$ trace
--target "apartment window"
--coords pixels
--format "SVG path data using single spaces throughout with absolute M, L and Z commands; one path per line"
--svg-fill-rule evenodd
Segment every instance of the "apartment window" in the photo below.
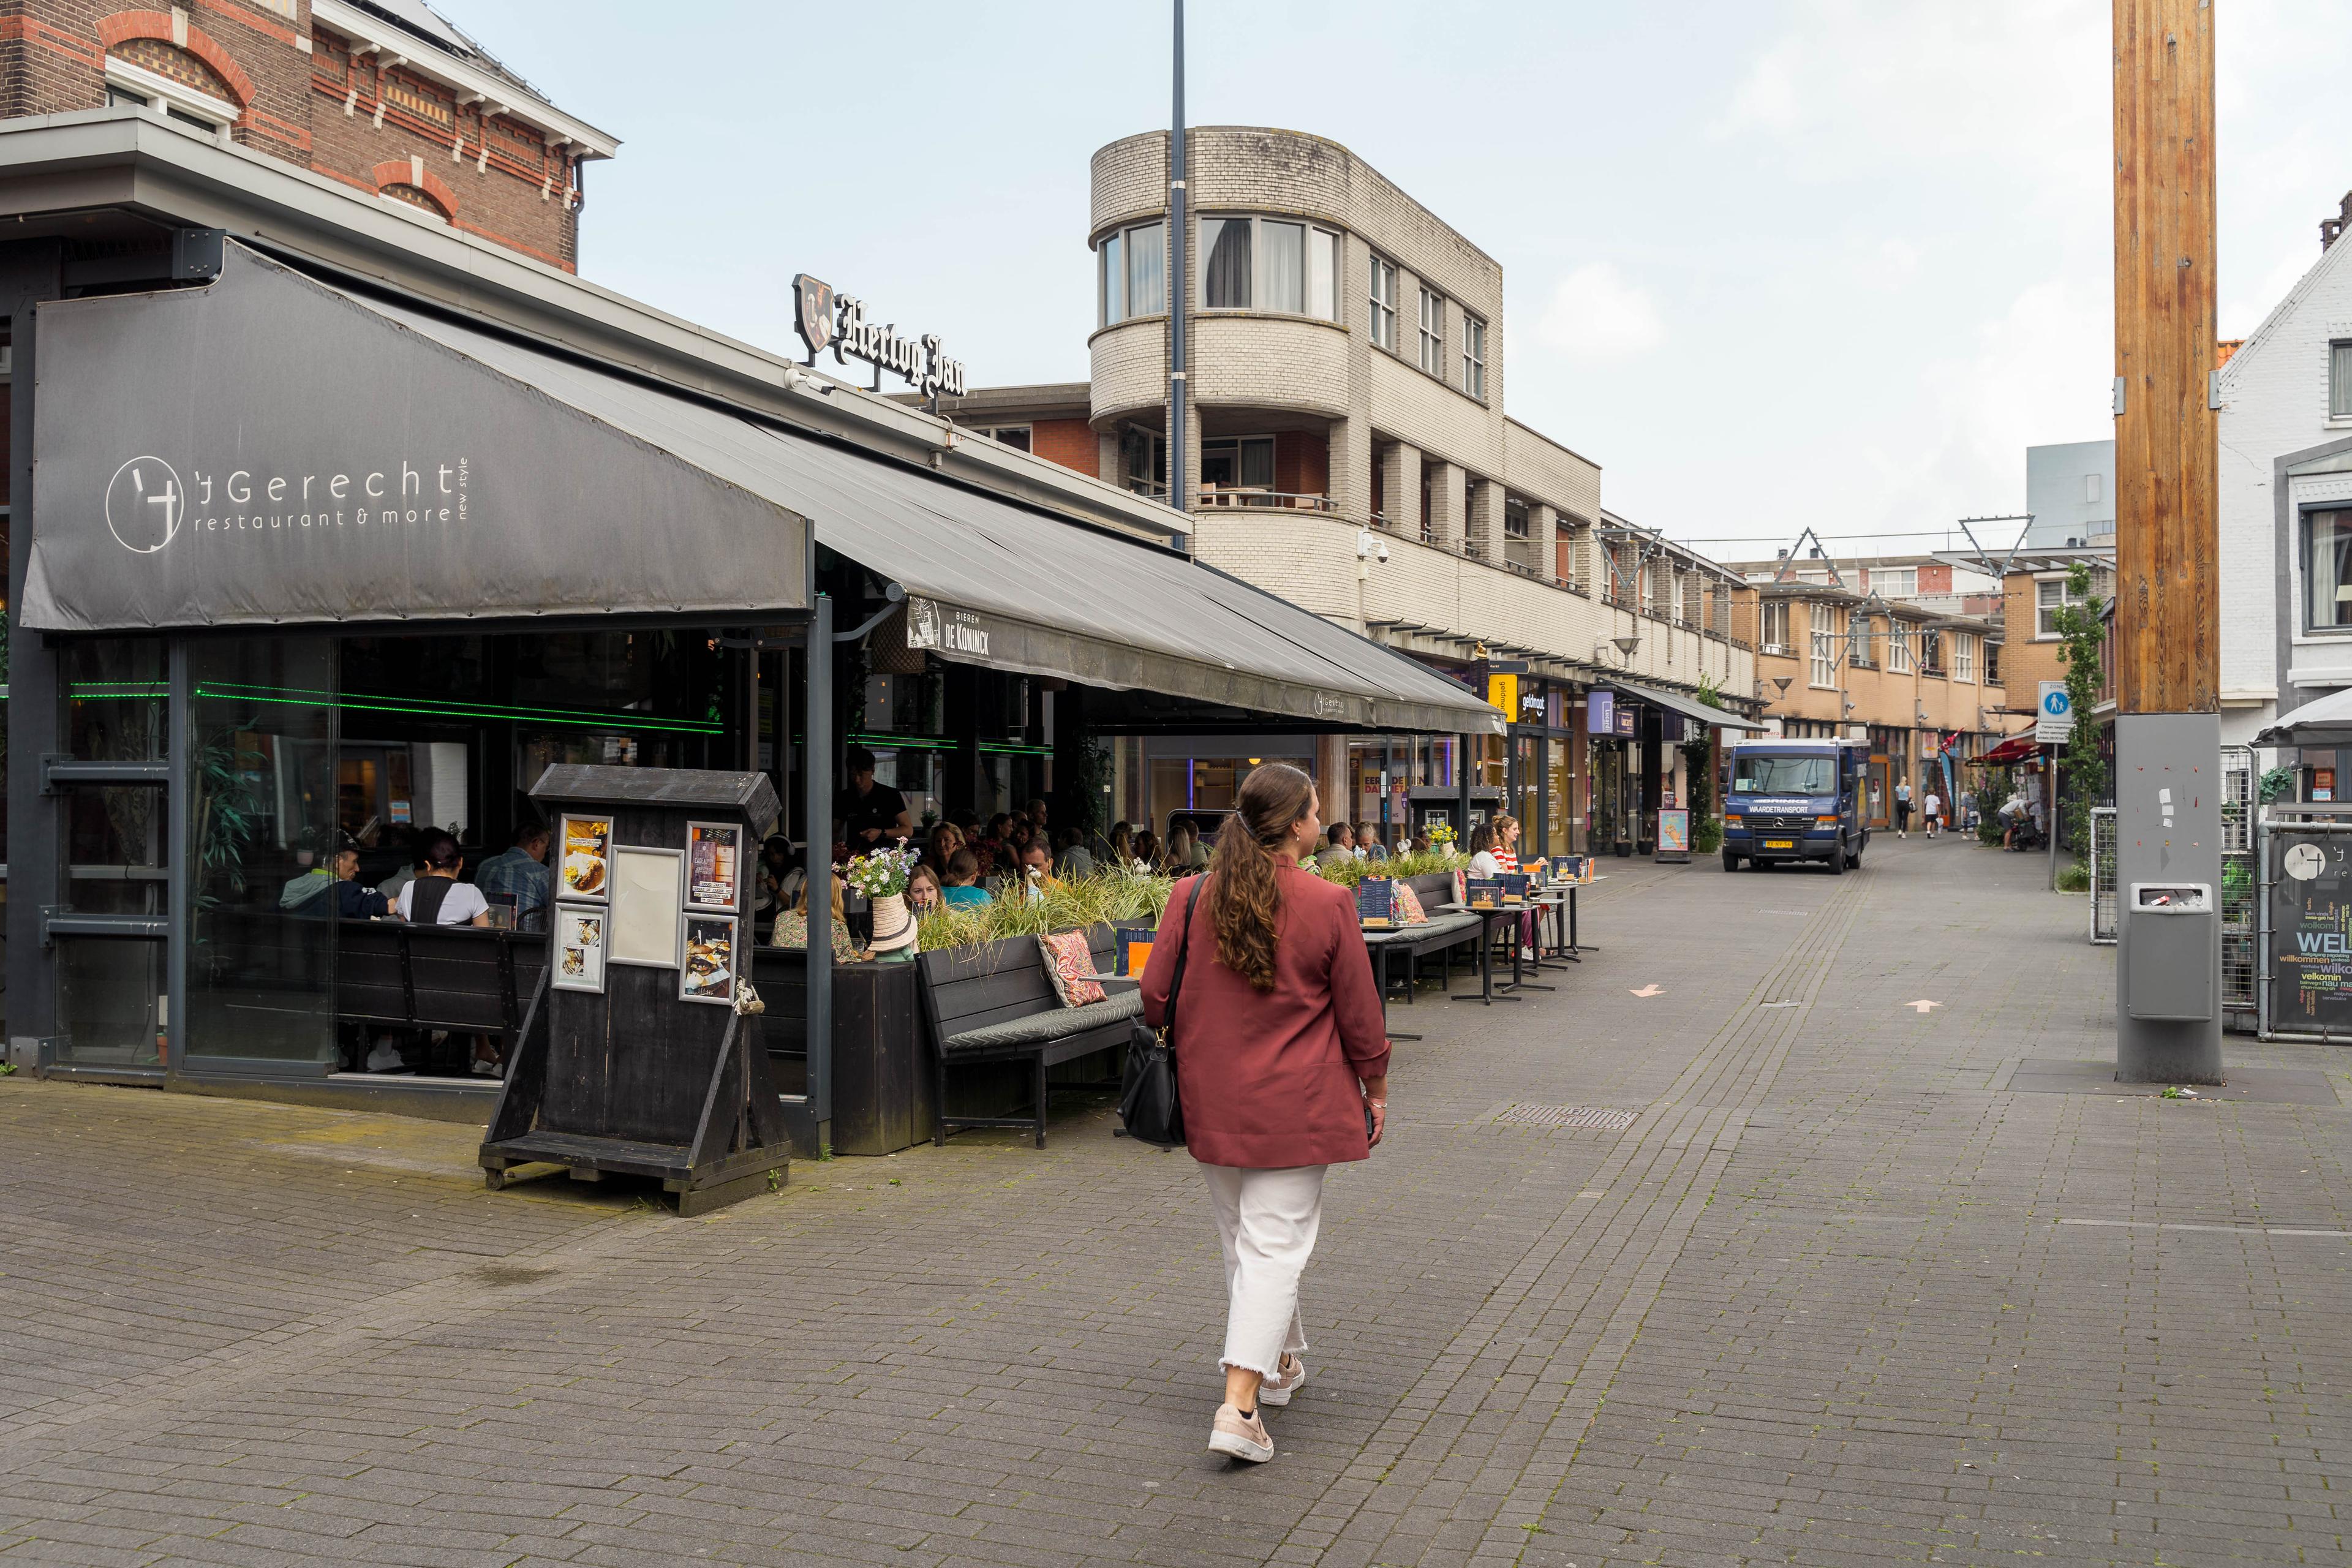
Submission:
M 1339 234 L 1291 221 L 1242 217 L 1202 219 L 1202 301 L 1207 309 L 1259 309 L 1338 321 Z
M 1956 633 L 1953 638 L 1953 660 L 1952 674 L 1955 680 L 1964 682 L 1975 682 L 1975 658 L 1976 639 L 1972 634 Z
M 1024 451 L 1032 451 L 1032 427 L 1026 425 L 989 427 L 977 427 L 977 433 L 987 436 L 1003 444 Z
M 1204 440 L 1202 446 L 1200 478 L 1203 489 L 1272 490 L 1275 480 L 1275 443 L 1272 437 Z
M 1121 477 L 1123 485 L 1132 492 L 1164 499 L 1168 493 L 1165 436 L 1128 425 L 1120 431 Z
M 1894 673 L 1911 673 L 1913 668 L 1911 637 L 1915 635 L 1910 627 L 1890 616 L 1887 632 L 1887 668 Z
M 1941 633 L 1924 628 L 1918 632 L 1920 663 L 1923 673 L 1940 676 L 1945 673 Z
M 2046 578 L 2036 581 L 2036 637 L 2042 640 L 2055 639 L 2059 635 L 2055 614 L 2063 605 L 2082 606 L 2085 603 L 2084 595 L 2074 592 L 2065 578 Z
M 1486 322 L 1465 313 L 1463 328 L 1463 390 L 1468 395 L 1483 401 L 1486 395 Z
M 2000 685 L 2000 661 L 2002 644 L 1989 640 L 1983 644 L 1983 683 L 1988 686 Z
M 1811 609 L 1811 665 L 1810 684 L 1816 688 L 1833 688 L 1835 684 L 1836 647 L 1833 612 L 1824 606 L 1815 605 Z
M 1872 618 L 1857 612 L 1852 618 L 1850 630 L 1849 662 L 1856 667 L 1868 667 L 1872 662 Z
M 1376 255 L 1370 258 L 1370 336 L 1375 346 L 1392 353 L 1397 350 L 1398 279 L 1394 264 Z
M 2086 505 L 2095 505 L 2100 503 L 2103 498 L 2103 475 L 2097 471 L 2084 475 L 2084 500 Z
M 1525 540 L 1530 536 L 1530 511 L 1525 502 L 1507 499 L 1505 503 L 1505 534 L 1509 539 Z
M 1106 326 L 1134 317 L 1159 314 L 1166 311 L 1165 225 L 1156 223 L 1133 226 L 1107 236 L 1099 247 L 1099 290 L 1101 301 L 1101 323 Z
M 1443 297 L 1423 287 L 1419 291 L 1419 364 L 1425 372 L 1442 377 L 1444 373 L 1444 303 Z
M 1785 600 L 1767 600 L 1760 605 L 1760 637 L 1765 651 L 1785 653 L 1790 648 L 1790 604 Z
M 1910 598 L 1917 595 L 1917 571 L 1916 567 L 1896 568 L 1884 568 L 1873 567 L 1868 572 L 1868 586 L 1884 598 Z
M 2305 512 L 2304 519 L 2303 563 L 2306 601 L 2305 629 L 2315 630 L 2352 627 L 2352 509 Z

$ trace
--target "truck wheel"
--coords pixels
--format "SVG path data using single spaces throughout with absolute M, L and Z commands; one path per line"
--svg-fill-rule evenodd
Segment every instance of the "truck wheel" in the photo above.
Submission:
M 1829 866 L 1832 875 L 1843 875 L 1847 868 L 1848 862 L 1842 841 L 1830 858 Z
M 1740 858 L 1728 850 L 1724 850 L 1721 857 L 1724 870 L 1727 872 L 1737 872 L 1740 868 Z
M 1862 842 L 1850 856 L 1846 857 L 1844 863 L 1848 868 L 1859 869 L 1863 862 L 1863 853 L 1867 842 L 1866 836 Z

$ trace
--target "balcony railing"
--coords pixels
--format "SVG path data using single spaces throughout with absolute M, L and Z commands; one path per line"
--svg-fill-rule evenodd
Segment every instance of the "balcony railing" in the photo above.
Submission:
M 1223 487 L 1203 483 L 1193 500 L 1196 510 L 1216 508 L 1302 510 L 1328 513 L 1338 510 L 1330 497 L 1324 495 L 1287 492 L 1252 487 Z

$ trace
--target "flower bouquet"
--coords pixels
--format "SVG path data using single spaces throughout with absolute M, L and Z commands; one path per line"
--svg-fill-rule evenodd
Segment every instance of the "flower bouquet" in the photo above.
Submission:
M 878 956 L 894 954 L 909 955 L 916 939 L 916 921 L 905 900 L 913 868 L 919 862 L 919 854 L 901 841 L 894 847 L 874 849 L 850 859 L 843 874 L 849 887 L 871 901 L 873 915 L 871 945 Z
M 1425 830 L 1425 836 L 1433 848 L 1443 851 L 1450 851 L 1458 840 L 1458 834 L 1454 827 L 1448 824 L 1440 823 L 1429 825 Z

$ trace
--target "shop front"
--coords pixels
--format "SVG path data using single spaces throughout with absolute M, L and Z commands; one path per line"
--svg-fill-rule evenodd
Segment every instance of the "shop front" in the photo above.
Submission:
M 842 747 L 865 744 L 919 819 L 1074 790 L 1102 737 L 1175 732 L 1483 733 L 1500 720 L 1457 684 L 1154 542 L 949 480 L 923 463 L 409 292 L 219 237 L 216 268 L 131 293 L 78 293 L 18 256 L 9 460 L 13 489 L 8 995 L 10 1059 L 44 1072 L 481 1119 L 499 1087 L 497 1060 L 455 1045 L 386 1074 L 371 1069 L 372 1013 L 352 1006 L 334 884 L 398 877 L 426 837 L 446 832 L 473 868 L 508 845 L 551 765 L 577 763 L 768 773 L 784 809 L 772 831 L 803 856 L 828 853 Z M 805 1041 L 785 1097 L 803 1147 L 822 1140 L 830 1111 L 830 958 L 819 901 L 798 1014 Z M 483 962 L 509 974 L 545 936 L 486 931 Z

